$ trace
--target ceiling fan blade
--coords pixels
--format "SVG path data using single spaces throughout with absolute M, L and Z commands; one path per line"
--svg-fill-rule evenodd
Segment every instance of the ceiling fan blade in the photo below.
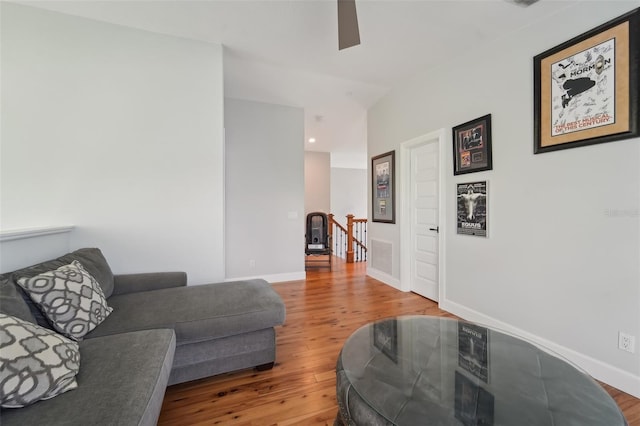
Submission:
M 338 28 L 339 50 L 342 50 L 360 44 L 360 39 L 356 8 L 355 0 L 337 0 L 338 10 Z

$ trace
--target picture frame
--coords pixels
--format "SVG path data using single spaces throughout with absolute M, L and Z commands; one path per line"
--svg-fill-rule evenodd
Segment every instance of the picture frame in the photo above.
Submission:
M 487 328 L 478 325 L 460 321 L 458 324 L 458 366 L 486 383 L 489 383 L 489 332 Z
M 456 126 L 452 128 L 453 147 L 454 175 L 458 175 L 463 174 L 488 170 L 492 170 L 492 151 L 491 128 L 491 114 L 486 115 Z
M 640 7 L 546 51 L 534 57 L 534 150 L 535 154 L 631 138 L 640 136 L 639 126 L 640 102 Z
M 387 319 L 389 320 L 380 321 L 373 324 L 373 345 L 383 354 L 392 361 L 397 364 L 398 362 L 398 330 L 397 319 Z
M 454 416 L 465 426 L 470 426 L 485 425 L 489 426 L 494 424 L 495 399 L 494 395 L 458 371 L 455 371 L 454 390 L 455 394 L 454 405 Z
M 372 221 L 377 222 L 388 223 L 395 224 L 395 151 L 391 151 L 371 158 L 372 182 Z
M 456 184 L 457 204 L 457 234 L 478 236 L 483 237 L 488 237 L 488 210 L 489 198 L 488 180 L 462 183 Z

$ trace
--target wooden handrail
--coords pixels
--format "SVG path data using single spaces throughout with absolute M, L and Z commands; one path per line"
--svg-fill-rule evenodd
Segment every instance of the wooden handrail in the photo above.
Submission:
M 357 239 L 355 237 L 353 241 L 360 247 L 365 251 L 367 251 L 367 247 L 360 241 Z
M 334 216 L 333 214 L 329 214 L 328 217 L 330 222 L 334 224 L 339 228 L 346 234 L 347 233 L 347 229 L 342 226 L 339 222 L 335 221 Z M 366 219 L 365 220 L 366 222 Z M 331 234 L 331 231 L 330 232 Z
M 347 263 L 354 263 L 355 259 L 354 243 L 360 251 L 359 253 L 365 252 L 365 258 L 366 260 L 367 247 L 363 242 L 354 236 L 353 228 L 355 223 L 356 224 L 368 223 L 368 219 L 356 218 L 351 214 L 347 215 L 347 224 L 346 228 L 336 221 L 333 214 L 329 214 L 328 216 L 330 224 L 335 225 L 337 230 L 345 237 L 346 252 L 345 253 Z M 333 227 L 330 225 L 329 234 L 333 240 Z M 366 226 L 364 231 L 366 234 Z

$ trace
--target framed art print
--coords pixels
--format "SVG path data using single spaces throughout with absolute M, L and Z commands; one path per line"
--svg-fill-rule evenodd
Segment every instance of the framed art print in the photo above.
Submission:
M 398 364 L 398 330 L 397 319 L 387 319 L 389 320 L 380 321 L 373 324 L 373 345 L 378 349 L 388 358 L 395 363 Z
M 468 173 L 492 169 L 491 125 L 491 115 L 489 114 L 459 125 L 453 128 L 453 133 L 454 175 L 458 175 Z
M 456 370 L 454 376 L 455 389 L 454 410 L 454 416 L 465 426 L 472 426 L 485 425 L 490 426 L 494 424 L 495 399 L 493 395 L 477 383 Z
M 487 383 L 489 382 L 489 332 L 487 328 L 474 324 L 461 321 L 458 324 L 458 365 L 469 373 Z
M 395 223 L 395 151 L 391 151 L 374 157 L 373 156 L 371 161 L 372 171 L 372 222 Z
M 534 153 L 539 153 L 625 139 L 639 136 L 640 90 L 639 76 L 640 50 L 640 9 L 636 9 L 534 57 Z
M 481 181 L 462 183 L 456 184 L 457 204 L 457 234 L 469 235 L 487 237 L 488 235 L 488 181 Z

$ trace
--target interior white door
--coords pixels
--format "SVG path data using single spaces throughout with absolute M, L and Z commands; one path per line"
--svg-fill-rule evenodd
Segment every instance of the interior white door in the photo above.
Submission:
M 410 218 L 411 249 L 410 256 L 410 290 L 435 301 L 439 298 L 438 257 L 439 246 L 438 242 L 439 236 L 438 220 L 439 216 L 439 154 L 437 141 L 431 141 L 413 148 L 410 152 L 410 200 L 409 204 Z

